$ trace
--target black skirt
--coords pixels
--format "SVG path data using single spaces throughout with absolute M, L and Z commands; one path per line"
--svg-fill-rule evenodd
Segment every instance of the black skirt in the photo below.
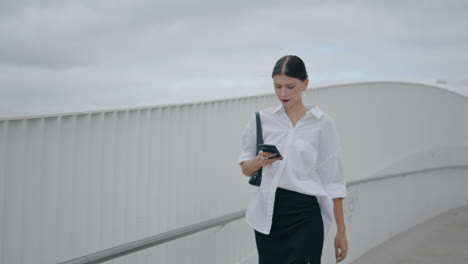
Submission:
M 277 187 L 276 193 L 271 230 L 269 236 L 255 230 L 255 236 L 259 260 L 259 264 L 287 264 L 291 263 L 304 264 L 319 264 L 321 260 L 322 251 L 324 239 L 323 223 L 319 204 L 315 196 L 307 195 Z

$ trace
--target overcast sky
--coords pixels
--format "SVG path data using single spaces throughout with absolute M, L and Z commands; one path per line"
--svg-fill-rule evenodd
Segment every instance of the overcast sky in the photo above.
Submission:
M 434 82 L 438 79 L 468 80 L 468 0 L 388 1 L 365 0 L 361 1 L 256 1 L 124 0 L 82 0 L 78 1 L 42 0 L 1 0 L 0 7 L 0 116 L 28 115 L 186 102 L 273 92 L 271 73 L 274 63 L 282 56 L 288 54 L 299 55 L 306 63 L 312 88 L 324 84 L 376 80 L 408 80 Z M 468 86 L 459 86 L 460 91 L 468 95 Z

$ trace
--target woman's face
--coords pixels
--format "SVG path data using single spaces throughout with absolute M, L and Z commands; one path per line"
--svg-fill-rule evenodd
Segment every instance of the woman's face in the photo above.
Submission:
M 278 98 L 281 102 L 284 108 L 289 108 L 297 103 L 302 101 L 301 93 L 307 89 L 308 81 L 307 78 L 304 82 L 296 78 L 290 77 L 283 74 L 273 76 L 273 80 L 276 94 Z

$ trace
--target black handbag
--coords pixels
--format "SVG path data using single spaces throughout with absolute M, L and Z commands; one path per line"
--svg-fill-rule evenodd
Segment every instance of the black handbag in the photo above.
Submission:
M 263 142 L 262 129 L 261 123 L 260 116 L 259 112 L 256 112 L 256 119 L 257 137 L 256 150 L 257 156 L 260 151 L 259 145 L 264 143 Z M 262 178 L 262 168 L 261 168 L 258 170 L 250 177 L 249 184 L 256 186 L 260 186 Z

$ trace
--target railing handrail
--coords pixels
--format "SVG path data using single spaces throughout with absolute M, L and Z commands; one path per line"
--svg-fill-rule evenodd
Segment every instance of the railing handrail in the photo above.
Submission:
M 113 259 L 135 252 L 180 238 L 195 233 L 214 227 L 224 225 L 232 221 L 243 218 L 246 210 L 242 210 L 229 214 L 191 225 L 183 227 L 160 234 L 128 243 L 108 249 L 87 255 L 63 262 L 58 264 L 90 264 L 99 263 Z
M 245 217 L 246 209 L 215 218 L 173 230 L 146 238 L 131 242 L 108 249 L 97 252 L 59 263 L 60 264 L 91 264 L 100 263 L 107 261 L 129 254 L 151 247 L 161 244 L 183 237 L 217 226 L 221 226 L 244 217 Z M 347 183 L 347 187 L 378 181 L 385 180 L 391 178 L 406 176 L 430 171 L 446 169 L 468 168 L 468 165 L 454 165 L 450 166 L 442 166 L 408 171 L 367 178 L 365 179 L 351 181 Z

